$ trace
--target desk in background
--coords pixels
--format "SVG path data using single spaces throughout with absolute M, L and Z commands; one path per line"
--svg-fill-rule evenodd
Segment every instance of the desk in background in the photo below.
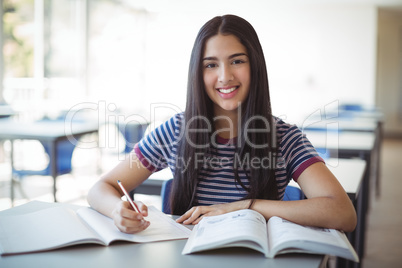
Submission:
M 326 149 L 335 154 L 338 153 L 338 157 L 344 158 L 351 157 L 357 157 L 364 158 L 369 155 L 373 151 L 375 144 L 375 140 L 376 138 L 374 133 L 368 132 L 342 131 L 337 132 L 335 131 L 324 131 L 304 130 L 303 132 L 311 142 L 315 148 L 322 148 Z
M 98 125 L 93 123 L 83 122 L 72 122 L 67 126 L 63 120 L 57 120 L 53 121 L 51 120 L 31 122 L 22 122 L 6 119 L 2 119 L 0 122 L 0 140 L 11 140 L 11 154 L 10 158 L 12 170 L 14 167 L 14 156 L 13 141 L 18 139 L 37 140 L 48 145 L 49 150 L 50 172 L 54 182 L 53 185 L 53 190 L 54 200 L 57 201 L 56 195 L 57 163 L 57 146 L 58 142 L 67 140 L 76 141 L 82 136 L 84 135 L 98 132 Z M 13 199 L 13 179 L 11 176 L 10 181 L 11 179 L 12 194 L 11 199 Z
M 186 255 L 181 255 L 182 250 L 187 240 L 177 240 L 175 241 L 169 241 L 139 244 L 135 243 L 120 242 L 114 243 L 108 247 L 104 247 L 99 245 L 83 245 L 37 253 L 13 255 L 0 257 L 0 267 L 77 267 L 134 267 L 195 268 L 215 267 L 226 268 L 240 268 L 251 267 L 255 268 L 264 267 L 299 267 L 303 268 L 326 267 L 327 257 L 322 255 L 298 254 L 290 254 L 279 256 L 273 259 L 266 258 L 261 254 L 253 250 L 242 248 L 230 248 L 211 251 L 198 254 Z M 0 212 L 0 216 L 32 212 L 52 206 L 66 206 L 76 210 L 79 207 L 66 204 L 54 203 L 53 204 L 40 202 L 35 201 L 18 207 Z
M 375 149 L 375 145 L 376 137 L 374 133 L 368 132 L 361 132 L 345 131 L 335 132 L 329 131 L 325 132 L 317 131 L 312 131 L 306 130 L 304 132 L 315 148 L 319 151 L 323 149 L 333 158 L 359 158 L 364 160 L 367 162 L 368 170 L 367 175 L 363 182 L 363 194 L 365 195 L 364 200 L 367 210 L 368 204 L 370 178 L 375 176 L 376 172 L 373 172 L 373 164 L 372 160 Z
M 309 124 L 299 126 L 303 132 L 310 132 L 308 133 L 316 132 L 316 135 L 326 135 L 331 132 L 337 132 L 339 133 L 344 132 L 348 133 L 357 132 L 355 136 L 360 137 L 359 133 L 369 133 L 374 134 L 374 144 L 372 148 L 373 150 L 371 157 L 371 165 L 373 177 L 372 178 L 374 183 L 376 196 L 380 196 L 380 185 L 381 173 L 380 171 L 381 151 L 383 135 L 383 122 L 380 115 L 372 115 L 372 117 L 364 116 L 359 116 L 360 113 L 352 112 L 352 116 L 344 117 L 338 117 L 327 120 L 322 120 Z M 358 145 L 362 143 L 362 141 L 358 141 Z M 371 145 L 371 141 L 369 141 L 367 145 Z M 367 136 L 363 134 L 362 137 Z
M 381 159 L 381 151 L 383 135 L 383 128 L 384 116 L 381 110 L 377 107 L 364 105 L 356 103 L 345 103 L 331 109 L 326 109 L 324 114 L 315 114 L 308 117 L 304 122 L 300 122 L 299 126 L 303 131 L 308 130 L 329 131 L 368 132 L 374 134 L 375 139 L 370 165 L 374 188 L 376 196 L 380 196 L 380 191 L 381 169 L 380 165 Z
M 4 104 L 0 103 L 0 118 L 6 118 L 11 116 L 15 114 L 14 110 L 11 107 L 11 106 Z

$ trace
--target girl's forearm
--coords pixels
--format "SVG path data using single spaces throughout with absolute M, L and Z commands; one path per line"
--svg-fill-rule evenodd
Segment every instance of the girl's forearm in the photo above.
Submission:
M 321 227 L 342 230 L 348 232 L 353 231 L 356 225 L 356 214 L 352 204 L 344 204 L 331 197 L 316 197 L 316 198 L 294 201 L 282 201 L 260 200 L 256 200 L 251 207 L 251 209 L 258 211 L 267 219 L 273 216 L 277 216 L 302 225 L 316 226 Z
M 96 210 L 109 217 L 112 217 L 113 210 L 115 209 L 117 203 L 121 201 L 121 197 L 119 192 L 112 186 L 102 181 L 99 181 L 91 188 L 87 196 L 87 200 L 90 206 Z

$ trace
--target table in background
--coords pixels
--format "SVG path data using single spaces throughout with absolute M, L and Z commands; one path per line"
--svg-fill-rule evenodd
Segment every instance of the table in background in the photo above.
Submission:
M 56 120 L 54 121 L 50 120 L 30 122 L 26 122 L 6 119 L 0 119 L 0 140 L 11 140 L 11 153 L 10 160 L 12 169 L 14 168 L 13 143 L 14 140 L 22 139 L 31 140 L 37 140 L 48 145 L 49 149 L 50 172 L 54 182 L 53 187 L 54 200 L 57 201 L 56 194 L 57 162 L 57 143 L 61 141 L 68 140 L 78 141 L 78 139 L 84 135 L 98 132 L 98 124 L 85 122 L 72 122 L 67 126 L 63 120 Z M 11 174 L 11 187 L 13 187 L 13 179 Z
M 43 252 L 5 256 L 0 257 L 0 267 L 86 267 L 135 267 L 192 268 L 218 267 L 222 268 L 269 267 L 304 267 L 308 268 L 315 267 L 326 267 L 327 256 L 321 255 L 299 254 L 288 254 L 279 256 L 273 259 L 265 258 L 262 254 L 250 249 L 242 248 L 229 248 L 210 251 L 202 253 L 187 255 L 182 255 L 181 253 L 187 240 L 170 241 L 147 243 L 142 244 L 138 243 L 117 242 L 107 247 L 96 245 L 80 245 Z M 79 208 L 77 206 L 55 203 L 31 202 L 31 203 L 0 212 L 0 216 L 31 212 L 52 206 L 61 205 L 75 209 Z
M 375 172 L 377 163 L 373 163 L 372 159 L 375 152 L 376 135 L 371 132 L 363 132 L 345 131 L 335 132 L 329 131 L 325 132 L 305 130 L 304 132 L 309 140 L 318 151 L 323 149 L 328 152 L 331 158 L 359 158 L 365 160 L 367 163 L 368 169 L 367 176 L 363 182 L 364 205 L 367 205 L 366 210 L 368 209 L 369 199 L 368 201 L 369 195 L 370 177 L 375 177 L 376 173 Z
M 324 135 L 329 132 L 365 132 L 374 134 L 374 140 L 373 151 L 371 158 L 373 179 L 373 183 L 376 196 L 380 196 L 380 190 L 381 168 L 380 164 L 381 158 L 381 151 L 383 136 L 383 123 L 381 114 L 374 111 L 370 112 L 348 112 L 351 116 L 330 118 L 329 120 L 321 120 L 305 125 L 299 125 L 303 132 L 315 132 L 320 136 L 319 132 Z
M 9 105 L 0 103 L 0 118 L 6 118 L 14 115 L 15 113 L 15 112 Z

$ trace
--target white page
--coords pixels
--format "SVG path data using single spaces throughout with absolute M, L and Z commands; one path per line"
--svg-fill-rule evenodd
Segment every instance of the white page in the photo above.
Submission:
M 269 232 L 270 236 L 269 239 L 270 249 L 275 248 L 279 244 L 287 241 L 298 240 L 302 240 L 323 243 L 343 248 L 349 248 L 343 243 L 342 243 L 336 230 L 330 229 L 321 228 L 317 228 L 299 225 L 282 219 L 278 217 L 271 217 L 268 223 Z
M 118 229 L 111 218 L 105 216 L 90 208 L 83 208 L 78 210 L 77 214 L 82 218 L 102 237 L 106 244 L 108 244 L 113 241 L 120 240 L 136 242 L 150 242 L 168 240 L 188 238 L 191 233 L 191 230 L 176 222 L 165 214 L 151 205 L 148 209 L 149 216 L 145 218 L 150 222 L 150 226 L 144 231 L 134 234 L 127 234 L 120 231 Z
M 25 214 L 1 217 L 0 222 L 0 243 L 2 248 L 2 252 L 7 253 L 27 252 L 57 248 L 61 245 L 69 245 L 72 241 L 95 240 L 101 241 L 93 231 L 86 228 L 73 210 L 60 207 L 56 207 Z
M 189 240 L 183 252 L 183 254 L 186 254 L 200 250 L 211 249 L 217 247 L 222 247 L 227 242 L 240 242 L 232 245 L 235 246 L 239 246 L 244 241 L 252 239 L 256 243 L 260 244 L 264 251 L 266 252 L 268 246 L 267 239 L 267 231 L 265 223 L 265 219 L 262 215 L 251 210 L 241 210 L 221 215 L 203 218 L 198 224 L 194 230 L 196 231 Z M 247 244 L 251 246 L 256 244 L 250 242 L 248 243 L 244 243 L 244 247 Z M 197 248 L 199 249 L 192 250 L 192 249 Z

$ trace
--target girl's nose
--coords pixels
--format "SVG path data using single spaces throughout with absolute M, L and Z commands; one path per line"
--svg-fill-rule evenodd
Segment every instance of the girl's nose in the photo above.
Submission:
M 226 84 L 234 78 L 230 68 L 229 66 L 222 65 L 219 69 L 219 82 L 223 84 Z

